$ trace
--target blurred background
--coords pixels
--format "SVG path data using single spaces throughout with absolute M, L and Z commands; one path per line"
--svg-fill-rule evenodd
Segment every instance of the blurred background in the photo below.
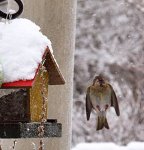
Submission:
M 73 115 L 73 123 L 72 146 L 74 146 L 82 142 L 113 142 L 120 145 L 126 145 L 132 141 L 144 141 L 144 66 L 144 0 L 78 0 L 77 13 L 76 45 L 75 57 L 74 80 L 74 92 Z M 112 85 L 118 98 L 121 116 L 117 117 L 112 107 L 108 114 L 107 114 L 110 130 L 105 129 L 100 131 L 96 131 L 96 113 L 92 113 L 90 121 L 86 121 L 85 104 L 85 97 L 87 88 L 91 83 L 94 77 L 100 74 L 104 75 Z

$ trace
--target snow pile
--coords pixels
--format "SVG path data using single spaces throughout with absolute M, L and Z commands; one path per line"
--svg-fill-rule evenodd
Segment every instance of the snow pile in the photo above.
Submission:
M 4 77 L 4 82 L 11 82 L 19 80 L 26 80 L 33 79 L 37 68 L 39 63 L 42 61 L 42 57 L 45 50 L 47 46 L 52 50 L 50 40 L 40 32 L 40 27 L 35 24 L 29 20 L 25 19 L 16 19 L 12 21 L 10 22 L 12 23 L 6 24 L 0 21 L 0 60 L 2 65 Z
M 132 142 L 130 143 L 129 143 L 127 147 L 128 147 L 128 150 L 144 150 L 144 142 Z
M 131 143 L 126 146 L 119 146 L 113 143 L 88 143 L 90 144 L 86 143 L 83 143 L 79 144 L 74 148 L 71 150 L 144 150 L 144 142 L 133 142 Z

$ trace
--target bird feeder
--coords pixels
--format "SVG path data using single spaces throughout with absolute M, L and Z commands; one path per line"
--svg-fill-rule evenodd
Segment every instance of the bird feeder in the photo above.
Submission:
M 51 119 L 47 116 L 48 104 L 46 100 L 48 96 L 48 85 L 57 85 L 64 84 L 65 81 L 60 71 L 56 61 L 52 52 L 51 42 L 40 31 L 40 27 L 33 23 L 29 20 L 23 18 L 19 19 L 16 19 L 23 11 L 23 2 L 20 0 L 15 0 L 19 8 L 15 13 L 4 12 L 0 10 L 0 17 L 6 19 L 5 24 L 0 22 L 0 82 L 0 138 L 20 138 L 53 137 L 61 137 L 62 127 L 61 123 L 57 123 L 57 119 Z M 12 19 L 16 20 L 7 23 L 7 21 Z M 0 0 L 1 5 L 6 0 Z
M 6 83 L 3 83 L 0 90 L 1 95 L 0 100 L 0 138 L 34 138 L 38 137 L 38 131 L 37 129 L 40 124 L 41 120 L 42 108 L 43 102 L 42 98 L 43 98 L 41 90 L 41 73 L 40 64 L 39 64 L 35 73 L 35 75 L 33 79 L 29 80 L 23 80 Z M 42 62 L 43 60 L 43 66 L 44 66 L 46 70 L 44 73 L 44 80 L 43 84 L 45 84 L 47 95 L 48 97 L 48 85 L 58 85 L 66 83 L 60 71 L 55 59 L 53 55 L 49 49 L 49 47 L 47 47 L 43 55 Z M 47 119 L 47 120 L 44 124 L 45 131 L 44 133 L 44 137 L 60 137 L 61 135 L 62 126 L 61 123 L 57 123 L 57 119 Z M 47 103 L 45 110 L 47 112 L 48 107 Z M 6 94 L 2 95 L 3 90 Z

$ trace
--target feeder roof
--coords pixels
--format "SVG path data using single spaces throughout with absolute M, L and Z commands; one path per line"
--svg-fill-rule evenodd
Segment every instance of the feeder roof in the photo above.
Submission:
M 38 26 L 34 23 L 27 19 L 24 19 L 20 18 L 22 19 L 17 19 L 13 20 L 9 23 L 6 23 L 0 22 L 0 63 L 2 67 L 3 79 L 3 81 L 2 88 L 23 87 L 31 87 L 33 84 L 35 80 L 36 75 L 39 69 L 39 66 L 42 61 L 43 58 L 46 58 L 46 68 L 48 72 L 49 76 L 49 84 L 62 84 L 65 82 L 64 79 L 54 58 L 50 40 L 44 35 L 40 32 L 40 27 Z
M 59 68 L 55 59 L 54 56 L 49 49 L 50 48 L 47 48 L 43 56 L 43 59 L 45 59 L 45 65 L 47 72 L 48 70 L 49 78 L 49 85 L 57 85 L 64 84 L 65 82 L 65 80 L 59 69 Z M 28 88 L 33 86 L 34 82 L 35 82 L 36 76 L 40 68 L 40 64 L 39 63 L 37 70 L 36 70 L 34 78 L 30 80 L 21 80 L 12 82 L 4 83 L 3 83 L 1 88 Z

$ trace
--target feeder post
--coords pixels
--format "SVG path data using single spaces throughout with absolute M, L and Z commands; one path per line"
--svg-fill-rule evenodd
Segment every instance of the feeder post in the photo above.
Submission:
M 61 70 L 66 80 L 66 84 L 63 86 L 57 86 L 49 87 L 49 100 L 48 114 L 50 117 L 58 119 L 58 121 L 62 123 L 62 137 L 60 138 L 54 139 L 52 138 L 48 139 L 48 142 L 46 146 L 49 147 L 50 145 L 50 150 L 70 150 L 71 148 L 71 123 L 72 125 L 71 118 L 72 107 L 73 95 L 73 77 L 74 59 L 75 37 L 76 14 L 76 5 L 77 0 L 44 0 L 46 1 L 45 6 L 44 23 L 43 30 L 45 34 L 49 37 L 52 42 L 53 49 L 55 50 L 54 54 L 57 60 Z
M 72 107 L 73 95 L 73 79 L 74 57 L 75 40 L 76 10 L 76 0 L 48 0 L 45 5 L 45 12 L 44 19 L 45 17 L 43 29 L 44 33 L 46 33 L 52 42 L 53 49 L 55 50 L 54 53 L 64 77 L 66 80 L 66 84 L 63 86 L 52 86 L 54 87 L 49 86 L 49 100 L 48 115 L 53 118 L 57 118 L 62 124 L 62 138 L 54 139 L 52 138 L 48 140 L 47 146 L 50 145 L 50 150 L 70 150 L 71 146 L 71 123 L 72 125 L 71 118 Z
M 49 138 L 44 140 L 45 146 L 44 144 L 45 149 L 54 150 L 70 150 L 71 144 L 71 127 L 72 121 L 71 117 L 73 96 L 73 77 L 74 59 L 75 37 L 76 13 L 76 8 L 77 0 L 41 0 L 43 1 L 37 0 L 23 0 L 24 4 L 24 12 L 22 17 L 28 18 L 33 21 L 40 26 L 43 33 L 48 36 L 48 38 L 52 41 L 52 45 L 54 50 L 54 54 L 56 58 L 60 68 L 66 80 L 66 85 L 55 86 L 49 87 L 48 108 L 48 117 L 54 119 L 58 119 L 58 121 L 62 123 L 62 138 Z M 24 150 L 27 149 L 32 149 L 33 147 L 32 143 L 36 143 L 36 146 L 39 142 L 39 139 L 32 139 L 34 140 L 26 139 L 22 139 L 17 141 L 16 149 Z M 5 147 L 11 146 L 13 140 L 5 141 L 4 142 Z

